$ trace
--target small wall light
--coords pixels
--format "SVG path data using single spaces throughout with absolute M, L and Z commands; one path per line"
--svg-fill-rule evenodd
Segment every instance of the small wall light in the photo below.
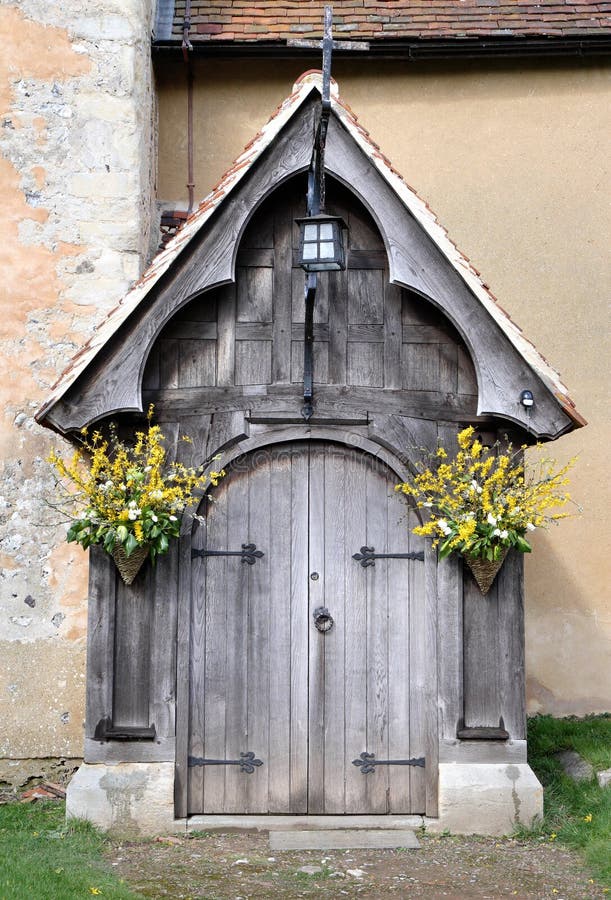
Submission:
M 530 409 L 534 404 L 534 398 L 533 393 L 529 390 L 523 390 L 520 395 L 520 402 L 526 409 Z
M 323 213 L 305 218 L 295 219 L 300 229 L 299 254 L 299 264 L 306 272 L 337 271 L 345 269 L 345 255 L 343 239 L 343 230 L 346 226 L 342 218 Z

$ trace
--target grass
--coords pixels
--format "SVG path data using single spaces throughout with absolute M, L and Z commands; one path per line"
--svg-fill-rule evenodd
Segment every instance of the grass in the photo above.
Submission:
M 26 804 L 13 803 L 0 806 L 0 900 L 24 900 L 29 897 L 38 900 L 75 900 L 98 895 L 116 900 L 135 900 L 141 896 L 120 882 L 103 858 L 106 841 L 102 834 L 88 823 L 79 821 L 66 825 L 64 820 L 65 810 L 63 803 L 44 803 Z
M 601 788 L 595 778 L 588 781 L 575 782 L 565 774 L 554 754 L 564 749 L 575 750 L 597 770 L 611 768 L 611 714 L 578 718 L 555 719 L 550 716 L 537 716 L 529 720 L 528 727 L 529 762 L 544 788 L 544 817 L 541 822 L 521 835 L 560 842 L 581 852 L 594 875 L 607 887 L 611 887 L 611 787 Z

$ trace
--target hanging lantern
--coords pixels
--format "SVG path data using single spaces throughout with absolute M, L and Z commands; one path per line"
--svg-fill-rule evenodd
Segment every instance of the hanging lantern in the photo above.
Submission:
M 339 217 L 322 214 L 318 214 L 310 217 L 297 219 L 300 230 L 299 253 L 299 264 L 306 272 L 337 271 L 345 269 L 345 254 L 343 240 L 343 230 L 346 226 L 343 220 Z

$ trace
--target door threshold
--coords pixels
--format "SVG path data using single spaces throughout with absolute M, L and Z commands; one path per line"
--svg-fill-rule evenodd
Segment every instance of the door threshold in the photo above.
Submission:
M 382 829 L 389 830 L 416 829 L 424 826 L 425 820 L 424 815 L 248 815 L 211 815 L 192 815 L 186 821 L 187 834 L 197 831 L 229 831 L 233 830 L 276 831 L 333 830 Z

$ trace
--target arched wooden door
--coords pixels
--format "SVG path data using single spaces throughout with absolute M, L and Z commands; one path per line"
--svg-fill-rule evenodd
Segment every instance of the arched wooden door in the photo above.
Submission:
M 352 557 L 367 546 L 377 553 L 421 555 L 422 543 L 411 534 L 407 508 L 393 490 L 398 477 L 376 458 L 342 445 L 305 440 L 263 449 L 237 460 L 207 506 L 207 526 L 196 529 L 193 550 L 190 683 L 188 813 L 368 814 L 425 812 L 424 662 L 422 655 L 424 620 L 424 564 L 419 558 L 378 558 L 364 566 Z M 251 564 L 235 555 L 215 555 L 220 551 L 238 551 L 248 543 L 264 554 Z M 326 608 L 334 623 L 327 632 L 317 630 L 314 613 Z

